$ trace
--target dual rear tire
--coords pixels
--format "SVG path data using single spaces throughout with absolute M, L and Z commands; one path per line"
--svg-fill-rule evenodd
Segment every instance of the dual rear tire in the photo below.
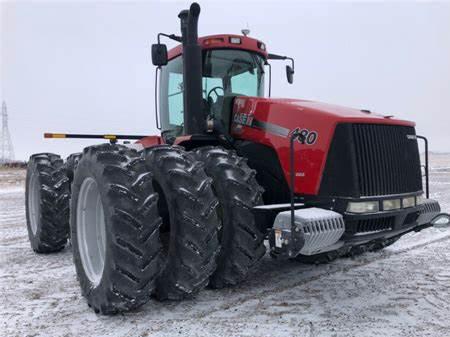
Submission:
M 25 202 L 26 210 L 27 227 L 29 239 L 32 249 L 38 253 L 50 253 L 59 251 L 63 249 L 68 241 L 69 233 L 69 201 L 70 197 L 69 180 L 65 173 L 63 160 L 57 155 L 49 153 L 40 153 L 30 157 L 27 169 Z
M 223 224 L 220 234 L 221 250 L 218 259 L 218 267 L 210 279 L 210 286 L 214 288 L 222 288 L 226 286 L 233 286 L 245 280 L 249 274 L 264 255 L 266 250 L 264 245 L 265 233 L 259 231 L 251 208 L 263 204 L 262 197 L 263 189 L 255 179 L 256 171 L 249 168 L 245 159 L 237 155 L 235 151 L 217 147 L 210 146 L 197 149 L 194 153 L 198 160 L 204 163 L 207 175 L 212 178 L 214 190 L 220 202 L 220 211 Z
M 136 309 L 148 301 L 152 293 L 159 299 L 180 299 L 191 296 L 206 286 L 209 278 L 216 268 L 216 256 L 219 252 L 218 231 L 221 223 L 217 213 L 218 202 L 211 187 L 211 179 L 205 175 L 202 164 L 195 160 L 194 156 L 177 147 L 161 146 L 150 149 L 141 155 L 135 151 L 122 146 L 105 144 L 86 148 L 78 164 L 72 185 L 71 218 L 71 232 L 74 260 L 83 295 L 87 298 L 88 304 L 97 312 L 109 314 Z
M 91 307 L 98 313 L 111 314 L 135 309 L 147 302 L 153 293 L 158 299 L 177 300 L 192 296 L 209 284 L 215 288 L 236 284 L 246 278 L 249 272 L 265 253 L 264 236 L 257 228 L 251 211 L 252 207 L 261 203 L 262 188 L 256 183 L 255 174 L 235 152 L 213 147 L 205 148 L 189 153 L 179 147 L 163 145 L 145 150 L 142 154 L 121 145 L 103 144 L 86 148 L 81 156 L 69 157 L 65 165 L 59 157 L 54 155 L 38 155 L 30 162 L 27 188 L 37 188 L 41 194 L 45 192 L 33 179 L 38 166 L 45 162 L 45 168 L 41 170 L 45 180 L 52 176 L 53 190 L 58 190 L 58 196 L 64 195 L 64 221 L 59 221 L 64 232 L 60 240 L 48 240 L 52 245 L 42 246 L 35 251 L 45 252 L 56 251 L 63 248 L 69 234 L 69 198 L 70 202 L 70 236 L 72 240 L 74 261 L 82 292 Z M 47 210 L 45 202 L 41 208 L 29 207 L 28 216 Z M 27 205 L 35 205 L 35 193 L 30 190 L 27 194 Z M 29 219 L 29 231 L 33 221 Z M 51 228 L 47 224 L 41 228 Z
M 136 309 L 148 301 L 155 284 L 159 269 L 160 248 L 158 230 L 161 223 L 157 208 L 158 196 L 153 190 L 151 173 L 144 173 L 142 159 L 135 151 L 116 145 L 105 144 L 86 148 L 79 162 L 72 182 L 71 215 L 71 233 L 74 261 L 82 293 L 96 313 L 109 314 Z
M 221 224 L 218 212 L 219 203 L 212 189 L 212 179 L 207 176 L 204 170 L 204 165 L 196 159 L 194 155 L 185 151 L 180 147 L 163 145 L 145 150 L 143 155 L 147 171 L 152 172 L 154 176 L 153 182 L 155 189 L 159 195 L 158 207 L 162 220 L 160 235 L 163 248 L 161 273 L 158 278 L 155 293 L 156 297 L 161 300 L 178 300 L 191 296 L 206 286 L 210 277 L 216 268 L 216 259 L 220 248 L 218 234 Z

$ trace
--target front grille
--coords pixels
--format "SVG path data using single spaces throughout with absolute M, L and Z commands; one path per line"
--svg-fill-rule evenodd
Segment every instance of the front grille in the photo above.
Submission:
M 341 196 L 357 198 L 367 196 L 379 196 L 417 192 L 422 190 L 422 185 L 419 152 L 414 128 L 406 126 L 373 124 L 357 124 L 343 123 L 337 125 L 328 154 L 319 194 L 323 196 Z
M 346 222 L 346 233 L 352 235 L 367 235 L 367 234 L 379 232 L 391 230 L 394 228 L 395 222 L 395 216 L 388 216 L 390 217 L 373 218 L 357 220 L 351 220 Z
M 360 191 L 361 196 L 368 196 L 398 194 L 418 191 L 422 189 L 420 167 L 420 161 L 417 144 L 415 137 L 415 132 L 414 127 L 385 125 L 363 124 L 353 124 L 353 133 Z
M 377 232 L 386 230 L 390 230 L 392 229 L 394 225 L 395 217 L 383 217 L 385 218 L 371 219 L 359 220 L 357 227 L 356 233 L 360 233 Z

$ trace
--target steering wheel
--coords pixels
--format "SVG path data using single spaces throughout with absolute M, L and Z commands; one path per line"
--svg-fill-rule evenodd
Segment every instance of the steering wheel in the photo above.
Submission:
M 225 94 L 224 88 L 220 86 L 215 86 L 217 87 L 214 87 L 208 92 L 207 97 L 207 101 L 210 102 L 215 103 L 212 99 L 212 97 L 210 97 L 212 93 L 216 93 L 214 94 L 218 97 L 219 95 L 217 91 L 219 89 L 221 89 Z

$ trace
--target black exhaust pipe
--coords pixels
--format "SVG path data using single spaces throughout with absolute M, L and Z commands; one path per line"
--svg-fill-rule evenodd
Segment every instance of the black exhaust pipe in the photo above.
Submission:
M 184 134 L 190 135 L 193 134 L 202 134 L 206 132 L 206 119 L 203 112 L 202 85 L 202 53 L 200 45 L 198 43 L 198 20 L 200 12 L 200 7 L 198 3 L 192 3 L 189 10 L 184 10 L 180 12 L 178 16 L 181 22 L 182 45 L 183 51 L 183 64 L 184 106 Z

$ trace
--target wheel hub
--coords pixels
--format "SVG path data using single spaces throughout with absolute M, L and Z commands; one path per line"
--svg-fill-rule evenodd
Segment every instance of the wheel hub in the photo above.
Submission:
M 97 183 L 92 177 L 87 177 L 83 182 L 80 189 L 76 213 L 77 239 L 82 265 L 85 273 L 88 278 L 95 286 L 99 284 L 101 280 L 104 268 L 106 247 L 106 236 L 104 210 Z
M 40 185 L 38 175 L 35 171 L 30 178 L 28 200 L 28 205 L 30 225 L 33 235 L 36 235 L 39 220 L 40 206 Z

